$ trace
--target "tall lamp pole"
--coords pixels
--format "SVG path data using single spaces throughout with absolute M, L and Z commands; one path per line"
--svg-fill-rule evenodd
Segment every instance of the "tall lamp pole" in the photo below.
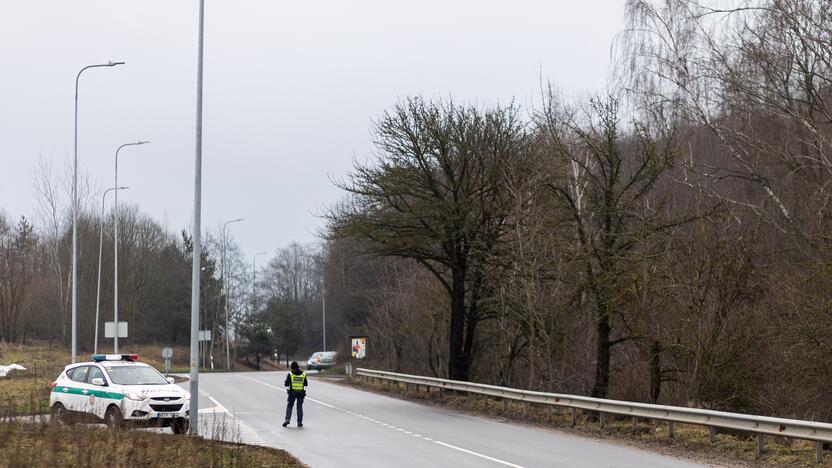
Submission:
M 74 144 L 73 177 L 72 195 L 73 201 L 72 242 L 72 300 L 71 323 L 71 351 L 72 363 L 77 362 L 77 226 L 78 204 L 77 182 L 78 176 L 78 108 L 79 82 L 81 74 L 87 69 L 101 67 L 111 67 L 124 64 L 126 62 L 110 62 L 103 64 L 96 64 L 86 66 L 80 70 L 76 76 L 75 85 L 74 128 Z
M 98 339 L 99 321 L 101 278 L 103 243 L 104 216 L 106 195 L 111 191 L 125 190 L 130 187 L 112 187 L 105 190 L 102 196 L 102 201 L 100 235 L 97 282 L 96 307 L 94 342 L 94 354 L 98 354 Z
M 326 344 L 326 267 L 325 267 L 327 255 L 326 254 L 326 245 L 322 249 L 322 262 L 321 260 L 322 270 L 321 274 L 322 282 L 322 331 L 323 351 L 327 351 Z
M 252 314 L 257 312 L 257 300 L 256 277 L 256 260 L 258 256 L 268 253 L 267 251 L 261 251 L 263 252 L 258 252 L 254 254 L 253 258 L 252 273 L 253 274 L 252 279 Z
M 245 218 L 237 218 L 224 223 L 222 231 L 221 281 L 223 301 L 223 307 L 225 318 L 225 333 L 226 355 L 226 368 L 230 370 L 230 353 L 229 320 L 227 308 L 227 291 L 225 279 L 226 269 L 226 254 L 227 240 L 226 227 L 230 224 L 242 221 Z
M 198 25 L 197 89 L 196 111 L 195 146 L 194 199 L 192 258 L 191 330 L 190 348 L 190 372 L 189 431 L 191 435 L 198 435 L 198 389 L 199 329 L 201 258 L 201 202 L 202 186 L 201 182 L 202 164 L 202 110 L 203 78 L 203 46 L 204 24 L 204 0 L 199 0 Z
M 118 293 L 118 247 L 119 243 L 118 230 L 118 190 L 115 194 L 114 219 L 114 322 L 115 326 L 114 343 L 114 354 L 118 353 L 119 306 Z M 118 188 L 118 158 L 120 150 L 127 146 L 134 146 L 149 143 L 149 141 L 142 141 L 140 140 L 136 142 L 123 144 L 117 148 L 115 155 L 115 181 L 114 186 Z

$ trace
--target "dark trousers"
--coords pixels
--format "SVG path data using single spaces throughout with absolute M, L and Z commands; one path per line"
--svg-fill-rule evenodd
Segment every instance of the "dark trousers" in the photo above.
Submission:
M 305 391 L 298 391 L 290 390 L 288 393 L 285 421 L 290 421 L 291 419 L 294 404 L 297 402 L 297 422 L 302 424 L 303 418 L 303 403 L 305 396 Z

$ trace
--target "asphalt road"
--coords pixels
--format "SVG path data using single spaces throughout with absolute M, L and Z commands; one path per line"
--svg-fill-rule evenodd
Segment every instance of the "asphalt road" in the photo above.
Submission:
M 663 467 L 676 468 L 702 466 L 690 462 L 635 449 L 582 438 L 556 431 L 507 423 L 446 411 L 441 408 L 418 404 L 344 386 L 311 377 L 304 409 L 304 428 L 297 428 L 294 419 L 288 428 L 281 427 L 287 397 L 283 386 L 284 372 L 262 372 L 258 373 L 216 373 L 200 375 L 200 432 L 205 436 L 284 448 L 312 467 L 481 467 Z

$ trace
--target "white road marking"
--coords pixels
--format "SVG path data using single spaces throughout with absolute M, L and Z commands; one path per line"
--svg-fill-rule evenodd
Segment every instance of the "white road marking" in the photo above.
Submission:
M 210 400 L 216 406 L 205 408 L 200 408 L 198 411 L 199 414 L 212 413 L 228 413 L 227 409 L 216 400 L 205 392 L 200 389 L 199 394 Z
M 496 463 L 515 468 L 523 468 L 522 466 L 514 464 L 492 457 L 449 444 L 440 441 L 434 440 L 433 442 L 442 446 L 485 459 Z
M 225 414 L 235 422 L 239 431 L 236 435 L 240 438 L 240 442 L 255 445 L 267 446 L 266 441 L 256 432 L 247 426 L 243 421 L 236 417 L 233 413 L 229 411 L 218 401 L 205 392 L 200 390 L 199 394 L 205 397 L 215 404 L 215 407 L 199 409 L 199 413 L 214 413 L 214 422 L 215 428 L 207 427 L 208 433 L 203 435 L 209 437 L 213 434 L 219 435 L 221 440 L 226 434 L 225 429 L 216 427 L 217 422 L 217 414 Z
M 373 422 L 397 431 L 406 433 L 422 439 L 429 442 L 433 442 L 438 445 L 474 456 L 500 464 L 514 468 L 524 468 L 523 466 L 514 464 L 509 462 L 450 444 L 419 435 L 395 426 L 385 423 L 381 421 L 364 417 L 349 410 L 343 409 L 327 403 L 307 397 L 306 399 L 326 407 L 340 411 L 344 413 L 368 419 Z M 274 389 L 281 390 L 285 390 L 278 387 L 254 378 L 244 376 L 242 377 Z

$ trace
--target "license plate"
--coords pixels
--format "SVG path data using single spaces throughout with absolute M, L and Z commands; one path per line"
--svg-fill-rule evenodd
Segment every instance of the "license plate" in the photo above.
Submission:
M 157 415 L 158 418 L 171 418 L 176 417 L 176 413 L 174 412 L 161 412 L 157 413 Z

